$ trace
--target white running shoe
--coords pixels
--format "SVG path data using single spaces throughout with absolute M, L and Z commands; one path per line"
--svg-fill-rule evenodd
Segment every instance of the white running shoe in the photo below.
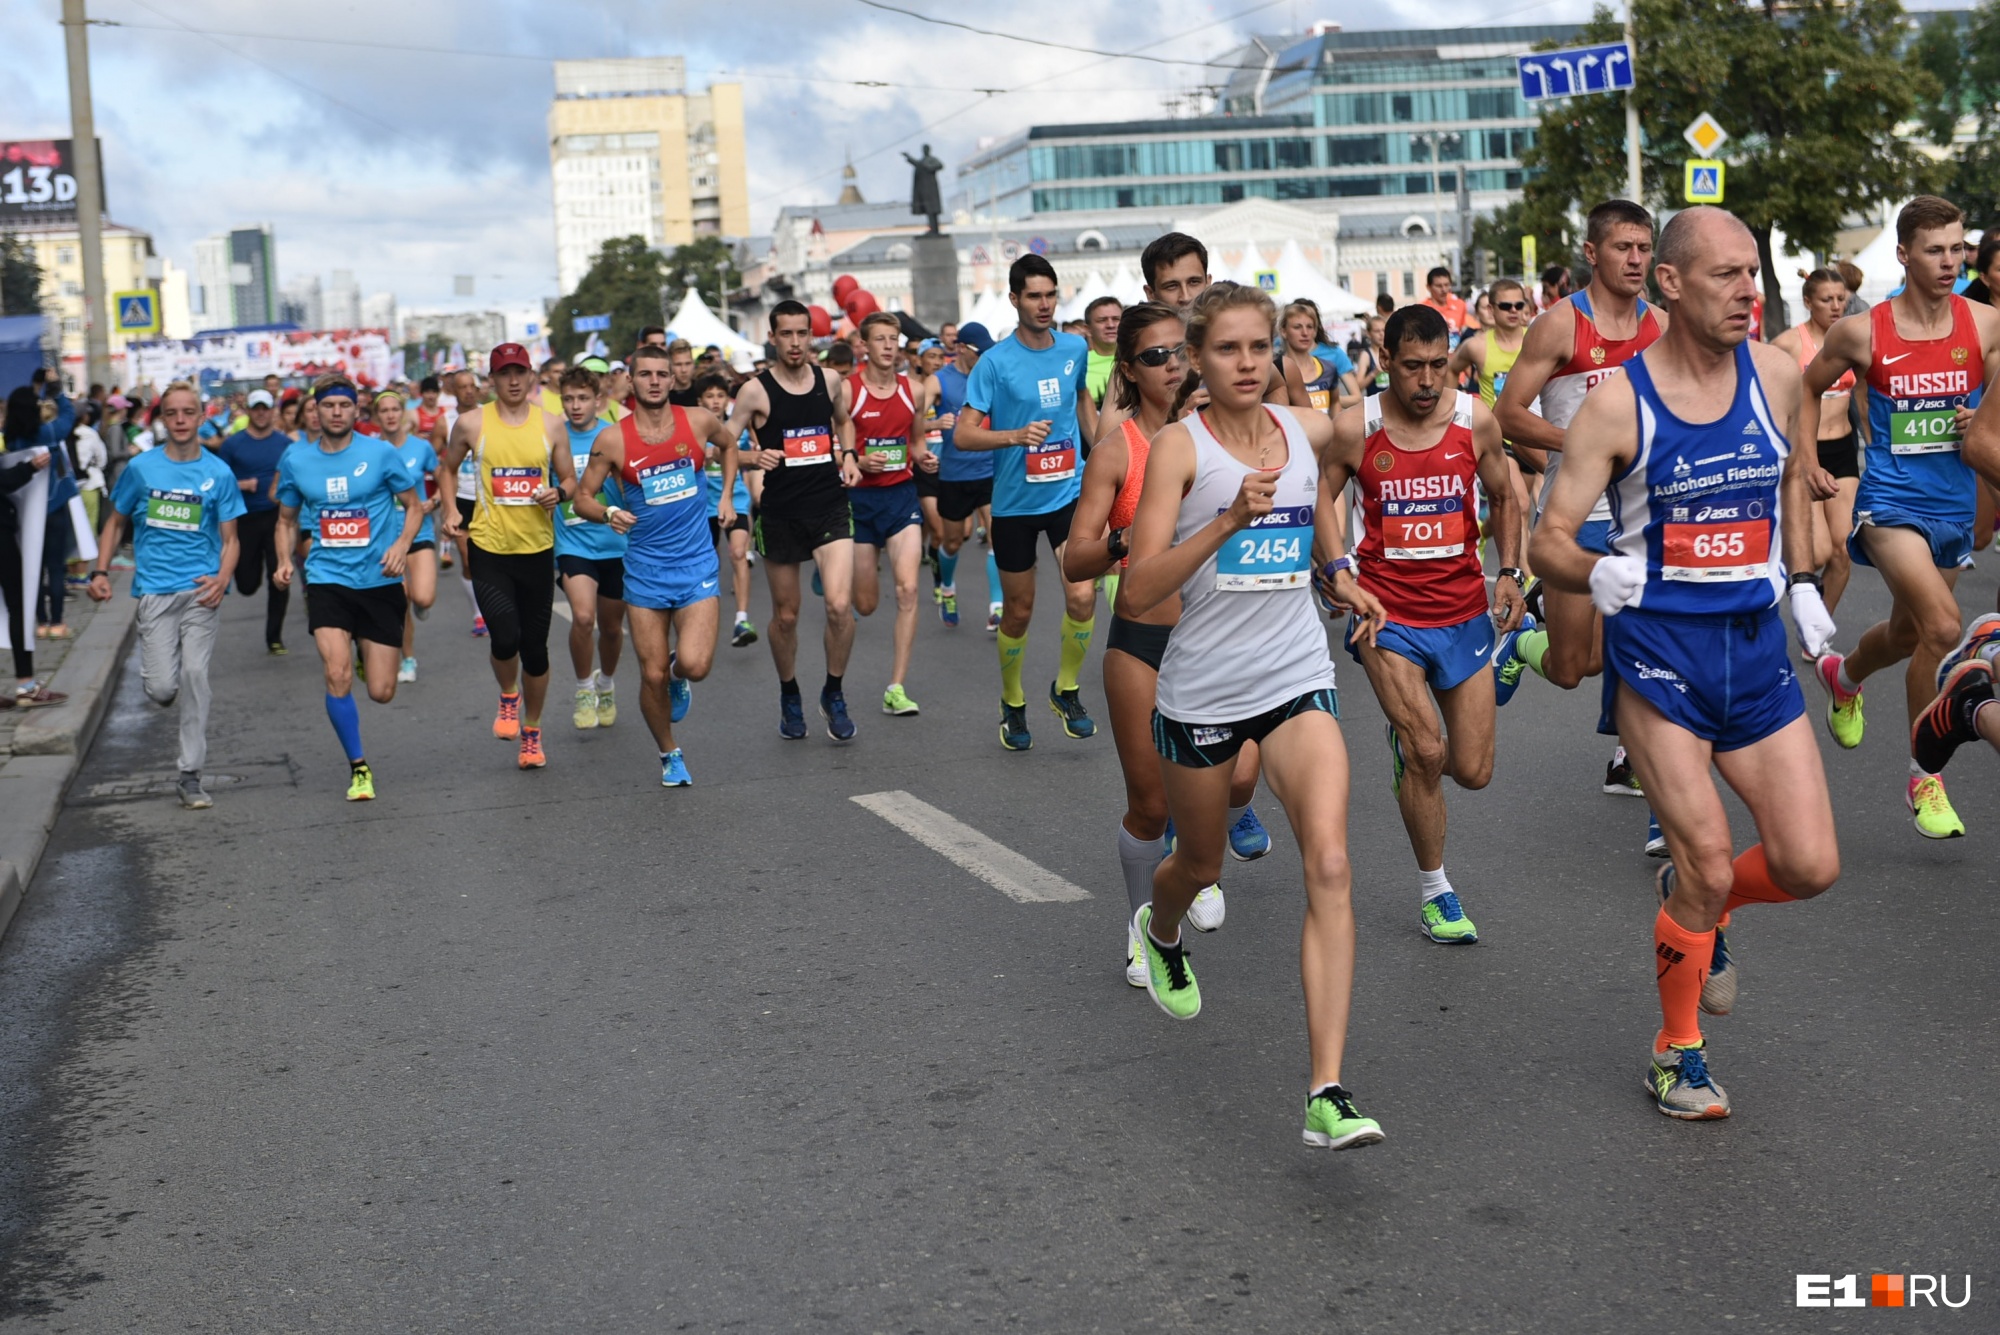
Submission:
M 1136 923 L 1128 920 L 1127 947 L 1127 964 L 1125 972 L 1125 978 L 1129 986 L 1143 990 L 1147 988 L 1147 965 L 1141 948 Z
M 412 657 L 402 657 L 396 679 L 400 683 L 414 683 L 417 679 L 417 661 Z
M 1198 930 L 1206 933 L 1215 931 L 1224 924 L 1226 908 L 1223 893 L 1218 883 L 1200 891 L 1187 912 L 1186 921 Z

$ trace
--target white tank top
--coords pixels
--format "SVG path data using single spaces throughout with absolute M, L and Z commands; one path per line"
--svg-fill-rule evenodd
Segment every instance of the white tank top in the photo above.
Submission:
M 1301 426 L 1288 408 L 1265 405 L 1286 439 L 1288 456 L 1278 481 L 1271 514 L 1254 526 L 1232 535 L 1217 555 L 1205 561 L 1181 589 L 1182 608 L 1158 669 L 1157 706 L 1162 715 L 1183 723 L 1216 724 L 1242 722 L 1310 692 L 1335 686 L 1334 668 L 1310 583 L 1319 466 Z M 1222 448 L 1197 414 L 1184 419 L 1196 449 L 1195 481 L 1182 500 L 1175 535 L 1176 545 L 1188 540 L 1232 504 L 1249 469 Z

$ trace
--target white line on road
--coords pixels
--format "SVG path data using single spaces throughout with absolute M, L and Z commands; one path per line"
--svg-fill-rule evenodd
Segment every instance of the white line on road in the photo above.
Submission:
M 852 796 L 852 800 L 1018 902 L 1072 902 L 1091 898 L 1088 891 L 1054 874 L 947 813 L 900 790 Z

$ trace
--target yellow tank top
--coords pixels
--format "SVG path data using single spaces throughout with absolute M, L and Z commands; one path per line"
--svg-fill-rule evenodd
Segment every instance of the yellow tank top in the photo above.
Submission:
M 1493 330 L 1483 331 L 1485 352 L 1484 365 L 1477 381 L 1482 402 L 1490 409 L 1494 407 L 1506 377 L 1520 354 L 1520 346 L 1510 352 L 1500 346 Z
M 483 406 L 481 435 L 474 447 L 477 472 L 476 507 L 469 526 L 470 539 L 483 550 L 498 554 L 528 554 L 550 550 L 554 544 L 553 517 L 532 499 L 535 490 L 553 483 L 545 410 L 531 401 L 526 421 L 512 427 L 501 420 L 497 402 Z

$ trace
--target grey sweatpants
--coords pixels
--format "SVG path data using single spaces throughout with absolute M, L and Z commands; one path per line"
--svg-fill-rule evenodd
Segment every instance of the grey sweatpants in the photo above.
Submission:
M 219 608 L 201 607 L 193 590 L 176 593 L 141 595 L 138 618 L 142 654 L 141 665 L 143 686 L 150 699 L 165 707 L 180 697 L 178 769 L 184 773 L 199 773 L 206 759 L 206 730 L 211 704 L 209 665 L 219 626 Z

